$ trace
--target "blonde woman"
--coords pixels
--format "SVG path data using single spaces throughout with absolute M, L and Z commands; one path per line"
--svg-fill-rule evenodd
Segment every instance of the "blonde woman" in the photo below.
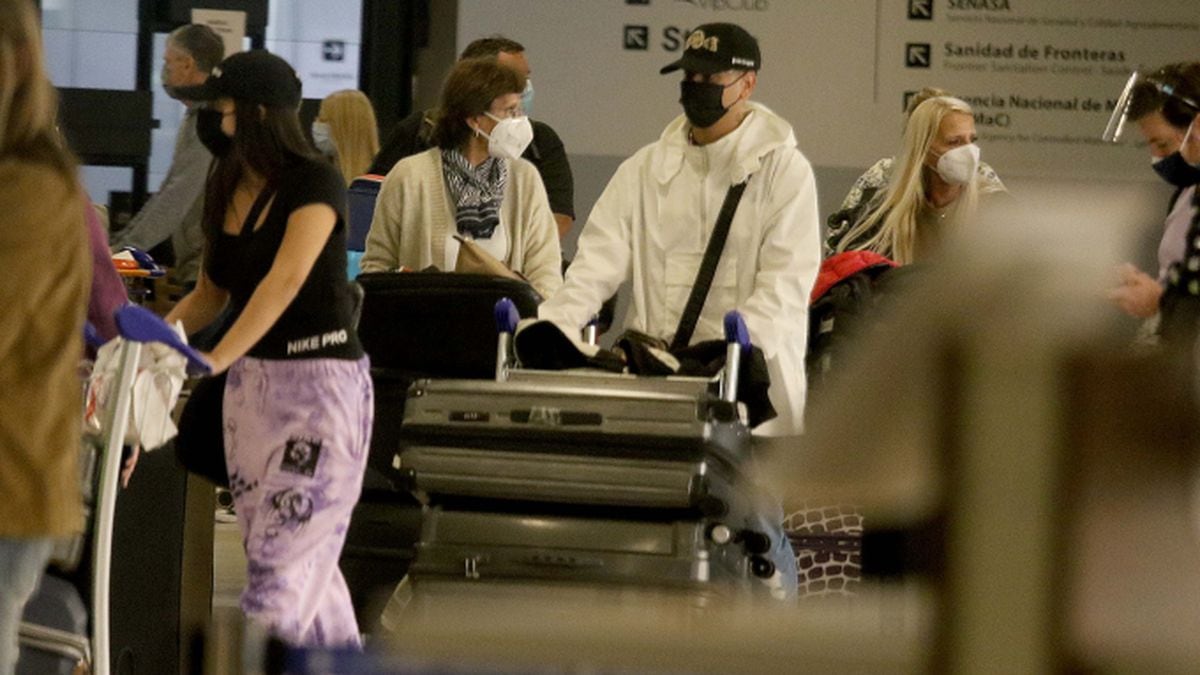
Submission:
M 40 28 L 32 1 L 0 0 L 0 213 L 0 329 L 0 468 L 0 642 L 0 675 L 12 674 L 17 655 L 17 631 L 23 606 L 34 591 L 51 550 L 53 539 L 77 533 L 83 521 L 77 469 L 80 426 L 80 384 L 77 373 L 91 270 L 87 230 L 83 225 L 85 201 L 76 177 L 76 161 L 60 144 L 55 128 L 56 94 L 45 74 Z
M 856 182 L 841 209 L 828 219 L 829 233 L 826 243 L 826 255 L 856 250 L 870 250 L 904 265 L 924 258 L 933 253 L 945 232 L 970 222 L 975 216 L 981 195 L 1006 192 L 1004 186 L 991 168 L 980 162 L 973 112 L 967 102 L 948 96 L 931 96 L 913 108 L 905 128 L 901 153 L 893 160 L 882 160 Z
M 312 126 L 312 136 L 317 149 L 336 164 L 347 185 L 356 177 L 365 174 L 380 147 L 376 118 L 370 100 L 359 90 L 341 90 L 331 94 L 322 101 L 317 117 Z

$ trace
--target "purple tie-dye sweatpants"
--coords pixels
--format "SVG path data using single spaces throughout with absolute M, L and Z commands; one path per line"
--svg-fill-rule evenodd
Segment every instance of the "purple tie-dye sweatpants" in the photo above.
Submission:
M 271 360 L 245 357 L 232 364 L 224 397 L 224 434 L 230 482 L 248 564 L 248 581 L 240 602 L 246 616 L 291 644 L 313 646 L 358 646 L 359 634 L 349 593 L 338 563 L 353 508 L 359 496 L 367 457 L 373 413 L 373 394 L 367 357 L 357 361 L 333 359 Z

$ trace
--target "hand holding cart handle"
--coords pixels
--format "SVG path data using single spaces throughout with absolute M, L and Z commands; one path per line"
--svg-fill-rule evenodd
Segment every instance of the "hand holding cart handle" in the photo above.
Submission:
M 520 317 L 519 313 L 514 302 L 508 298 L 502 298 L 494 305 L 494 314 L 498 335 L 498 341 L 496 363 L 496 381 L 504 381 L 507 377 L 507 371 L 514 359 L 513 352 L 513 339 Z
M 599 314 L 594 314 L 583 329 L 582 338 L 584 343 L 591 345 L 596 345 L 598 341 L 598 336 Z
M 733 403 L 737 401 L 738 381 L 740 370 L 740 361 L 743 353 L 748 351 L 752 345 L 747 327 L 740 313 L 736 310 L 731 310 L 724 316 L 724 330 L 727 347 L 727 353 L 721 391 L 721 399 Z
M 120 335 L 128 341 L 140 343 L 158 342 L 169 346 L 187 359 L 189 371 L 195 374 L 208 374 L 211 370 L 208 363 L 199 352 L 185 343 L 172 328 L 153 312 L 136 305 L 128 305 L 115 312 L 116 322 Z

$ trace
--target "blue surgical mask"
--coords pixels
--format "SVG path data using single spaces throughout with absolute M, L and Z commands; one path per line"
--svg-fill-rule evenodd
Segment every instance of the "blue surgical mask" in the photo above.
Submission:
M 525 88 L 522 94 L 522 105 L 523 111 L 526 116 L 532 116 L 534 97 L 534 90 L 531 79 L 527 78 Z
M 326 155 L 331 156 L 336 153 L 336 146 L 331 137 L 330 127 L 327 123 L 319 121 L 314 121 L 311 128 L 314 144 L 319 151 Z

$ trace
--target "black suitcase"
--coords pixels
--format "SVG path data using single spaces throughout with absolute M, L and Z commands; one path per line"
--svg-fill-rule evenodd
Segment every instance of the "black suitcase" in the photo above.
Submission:
M 423 507 L 408 493 L 393 490 L 369 468 L 363 491 L 354 509 L 339 561 L 339 566 L 349 589 L 360 629 L 370 633 L 386 597 L 404 577 L 415 554 L 415 546 L 420 537 Z
M 375 369 L 382 369 L 413 377 L 491 378 L 496 372 L 496 329 L 494 309 L 497 300 L 511 298 L 522 316 L 534 316 L 541 298 L 527 282 L 483 275 L 435 272 L 380 272 L 361 274 L 357 280 L 364 292 L 358 336 Z

